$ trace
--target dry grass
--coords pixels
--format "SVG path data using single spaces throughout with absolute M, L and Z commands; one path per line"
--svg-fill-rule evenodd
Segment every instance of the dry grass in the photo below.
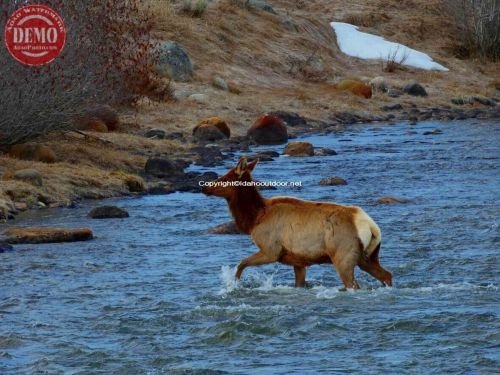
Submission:
M 334 2 L 326 0 L 291 1 L 285 0 L 269 0 L 277 14 L 241 7 L 228 0 L 210 2 L 201 19 L 182 12 L 181 1 L 149 0 L 145 2 L 154 16 L 154 37 L 159 40 L 176 40 L 187 50 L 193 63 L 195 74 L 192 82 L 173 84 L 177 92 L 206 94 L 209 99 L 206 105 L 184 99 L 174 102 L 151 103 L 145 100 L 139 102 L 135 112 L 122 111 L 122 120 L 138 126 L 128 128 L 128 134 L 106 133 L 97 136 L 114 143 L 107 146 L 96 141 L 68 139 L 49 139 L 48 143 L 62 159 L 54 165 L 18 161 L 0 157 L 0 172 L 7 179 L 0 182 L 0 207 L 7 207 L 13 199 L 34 202 L 45 195 L 58 202 L 68 202 L 79 196 L 111 196 L 127 192 L 129 181 L 140 173 L 149 155 L 178 155 L 184 153 L 187 146 L 178 142 L 146 139 L 138 135 L 140 128 L 161 128 L 169 132 L 181 132 L 188 136 L 202 118 L 219 116 L 226 120 L 233 135 L 243 135 L 260 113 L 278 110 L 298 112 L 303 116 L 326 120 L 336 111 L 351 111 L 361 114 L 380 114 L 380 106 L 399 102 L 405 105 L 413 103 L 420 107 L 449 106 L 451 97 L 464 94 L 494 95 L 500 81 L 499 64 L 456 59 L 449 48 L 457 39 L 442 9 L 442 0 L 342 0 Z M 431 72 L 409 68 L 385 75 L 392 86 L 402 86 L 412 78 L 425 85 L 429 93 L 429 98 L 402 97 L 397 99 L 378 94 L 369 101 L 334 89 L 334 83 L 344 79 L 358 79 L 366 82 L 381 74 L 379 61 L 365 61 L 348 57 L 340 52 L 329 23 L 335 19 L 360 25 L 362 30 L 374 33 L 425 52 L 450 69 L 449 73 Z M 32 167 L 39 169 L 44 177 L 44 187 L 40 188 L 8 179 L 16 169 Z M 228 92 L 214 88 L 211 83 L 215 74 L 224 78 L 233 88 Z

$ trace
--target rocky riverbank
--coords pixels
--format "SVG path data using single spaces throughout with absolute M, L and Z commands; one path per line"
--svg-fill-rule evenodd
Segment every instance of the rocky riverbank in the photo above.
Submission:
M 2 202 L 2 220 L 14 219 L 17 214 L 28 209 L 43 209 L 47 207 L 71 207 L 77 205 L 83 199 L 99 199 L 125 195 L 158 194 L 168 194 L 177 191 L 200 192 L 199 182 L 217 179 L 217 174 L 213 172 L 186 172 L 186 168 L 192 163 L 199 166 L 208 167 L 222 165 L 226 159 L 233 157 L 235 152 L 247 152 L 250 158 L 258 158 L 262 161 L 269 162 L 280 156 L 279 153 L 251 153 L 251 147 L 260 144 L 283 144 L 283 154 L 293 154 L 295 147 L 284 149 L 288 142 L 296 137 L 313 134 L 340 133 L 351 125 L 358 123 L 374 123 L 389 124 L 405 120 L 410 124 L 420 121 L 437 120 L 441 121 L 454 120 L 500 118 L 500 107 L 495 105 L 469 108 L 436 107 L 428 108 L 419 108 L 415 105 L 397 105 L 382 109 L 385 113 L 374 115 L 353 111 L 336 112 L 330 116 L 329 120 L 321 120 L 305 117 L 293 112 L 280 111 L 271 113 L 267 116 L 278 122 L 280 127 L 271 122 L 268 131 L 256 139 L 252 132 L 262 119 L 258 119 L 247 135 L 226 136 L 213 138 L 218 125 L 213 125 L 215 132 L 208 127 L 205 136 L 184 134 L 178 134 L 159 129 L 141 130 L 137 132 L 145 138 L 152 137 L 161 139 L 153 142 L 161 142 L 166 139 L 177 143 L 178 147 L 168 153 L 150 152 L 150 156 L 142 155 L 134 173 L 128 171 L 111 171 L 107 177 L 111 182 L 93 185 L 79 175 L 75 180 L 66 168 L 61 170 L 61 163 L 47 164 L 41 162 L 31 163 L 30 168 L 16 170 L 11 179 L 4 174 L 1 184 L 13 184 L 12 190 L 3 188 L 7 193 Z M 63 175 L 57 175 L 58 180 L 63 177 L 66 185 L 58 191 L 51 184 L 51 175 L 44 172 L 52 167 L 58 169 Z M 318 149 L 304 150 L 300 147 L 294 151 L 297 156 L 328 154 L 336 151 Z M 16 164 L 30 162 L 4 158 L 4 160 Z M 61 192 L 59 196 L 60 200 L 54 199 Z M 37 169 L 40 164 L 43 168 Z

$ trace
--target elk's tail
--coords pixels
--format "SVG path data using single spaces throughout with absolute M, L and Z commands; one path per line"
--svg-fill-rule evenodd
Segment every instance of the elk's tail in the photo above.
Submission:
M 364 257 L 369 258 L 372 256 L 376 256 L 375 251 L 380 247 L 381 239 L 381 230 L 372 218 L 367 215 L 366 213 L 362 212 L 357 218 L 357 224 L 358 234 L 360 241 L 363 245 L 363 253 Z
M 381 233 L 380 229 L 377 224 L 373 221 L 372 222 L 370 226 L 370 230 L 372 234 L 372 237 L 368 245 L 365 249 L 365 253 L 368 258 L 370 258 L 373 256 L 377 256 L 378 251 L 380 247 L 381 241 Z

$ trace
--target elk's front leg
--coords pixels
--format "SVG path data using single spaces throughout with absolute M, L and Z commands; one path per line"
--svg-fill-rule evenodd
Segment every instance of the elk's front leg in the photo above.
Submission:
M 246 267 L 251 266 L 258 266 L 273 263 L 277 261 L 277 257 L 269 254 L 260 251 L 246 258 L 241 261 L 237 268 L 236 277 L 238 279 L 240 279 L 243 271 Z
M 294 266 L 295 280 L 295 287 L 305 287 L 306 268 L 304 267 L 298 266 Z

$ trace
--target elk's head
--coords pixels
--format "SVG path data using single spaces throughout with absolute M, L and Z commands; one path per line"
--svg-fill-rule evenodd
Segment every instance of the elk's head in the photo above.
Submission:
M 237 189 L 246 189 L 249 187 L 238 186 L 238 182 L 251 182 L 252 178 L 251 173 L 259 160 L 255 160 L 249 163 L 245 157 L 241 157 L 237 165 L 229 170 L 225 175 L 211 182 L 206 182 L 201 191 L 206 195 L 211 195 L 223 197 L 227 199 L 230 199 Z

